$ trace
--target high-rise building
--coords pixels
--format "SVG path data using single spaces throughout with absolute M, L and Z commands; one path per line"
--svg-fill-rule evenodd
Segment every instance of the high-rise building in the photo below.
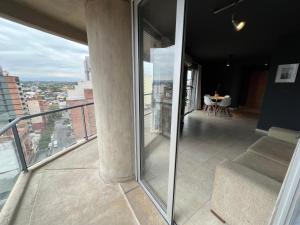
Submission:
M 7 72 L 0 69 L 0 126 L 14 119 L 19 116 L 22 116 L 28 113 L 28 109 L 25 98 L 24 97 L 22 89 L 22 85 L 20 84 L 19 77 L 15 76 L 12 76 Z
M 19 77 L 10 75 L 8 72 L 4 71 L 0 68 L 0 127 L 6 124 L 10 121 L 18 117 L 28 114 L 28 106 L 24 97 L 22 86 L 20 82 Z M 18 124 L 18 130 L 25 157 L 28 160 L 30 160 L 32 147 L 31 149 L 32 144 L 29 135 L 31 127 L 31 121 L 20 121 Z M 13 139 L 13 135 L 12 135 L 11 131 L 0 137 L 0 144 L 6 143 L 8 139 Z

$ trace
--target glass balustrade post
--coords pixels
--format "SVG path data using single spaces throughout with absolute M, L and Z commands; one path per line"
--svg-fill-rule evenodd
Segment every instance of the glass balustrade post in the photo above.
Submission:
M 83 120 L 84 134 L 85 139 L 88 140 L 87 125 L 86 127 L 85 113 L 84 106 L 81 106 L 82 116 Z
M 12 127 L 11 126 L 12 130 L 16 146 L 19 158 L 21 165 L 21 167 L 24 172 L 28 172 L 27 164 L 25 158 L 22 145 L 20 139 L 16 124 L 15 123 Z

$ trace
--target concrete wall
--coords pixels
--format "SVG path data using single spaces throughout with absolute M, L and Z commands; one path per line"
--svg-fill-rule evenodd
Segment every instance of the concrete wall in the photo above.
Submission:
M 86 5 L 86 14 L 88 41 L 92 74 L 95 108 L 100 159 L 100 176 L 107 182 L 121 182 L 132 178 L 134 174 L 134 153 L 133 120 L 132 72 L 131 41 L 131 13 L 129 1 L 119 0 L 89 0 Z

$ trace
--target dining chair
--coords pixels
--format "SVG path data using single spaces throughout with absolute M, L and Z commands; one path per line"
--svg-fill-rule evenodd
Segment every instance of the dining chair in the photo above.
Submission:
M 231 116 L 230 109 L 229 111 L 229 107 L 231 104 L 231 97 L 227 95 L 228 96 L 224 96 L 224 98 L 221 102 L 217 103 L 217 112 L 223 113 L 222 112 L 228 115 L 229 116 Z
M 202 110 L 209 112 L 213 112 L 215 109 L 215 103 L 211 100 L 210 95 L 205 95 L 204 98 L 204 109 Z

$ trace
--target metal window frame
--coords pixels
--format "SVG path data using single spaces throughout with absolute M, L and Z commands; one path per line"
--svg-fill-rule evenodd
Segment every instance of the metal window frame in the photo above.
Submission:
M 173 216 L 174 210 L 174 197 L 175 187 L 176 165 L 177 149 L 180 118 L 180 104 L 181 88 L 183 57 L 183 49 L 185 30 L 185 0 L 177 0 L 176 15 L 175 47 L 174 70 L 173 90 L 171 122 L 170 149 L 169 162 L 168 191 L 168 195 L 166 211 L 163 208 L 161 203 L 155 193 L 148 189 L 147 184 L 144 183 L 141 178 L 141 150 L 142 142 L 141 138 L 143 127 L 143 121 L 139 119 L 144 117 L 141 113 L 140 107 L 142 100 L 140 97 L 143 93 L 141 89 L 142 85 L 141 85 L 139 60 L 139 34 L 138 11 L 138 7 L 142 0 L 132 0 L 132 42 L 133 50 L 132 54 L 133 60 L 133 73 L 134 117 L 134 126 L 135 148 L 136 165 L 135 168 L 137 182 L 138 182 L 157 208 L 168 224 L 174 224 L 174 220 Z
M 142 115 L 139 110 L 141 92 L 140 87 L 139 70 L 138 21 L 138 5 L 143 0 L 131 0 L 132 26 L 132 43 L 133 49 L 132 53 L 133 73 L 134 119 L 135 155 L 136 162 L 135 167 L 136 180 L 140 185 L 169 224 L 173 224 L 175 223 L 173 219 L 175 182 L 176 170 L 176 153 L 178 137 L 178 126 L 179 118 L 178 118 L 180 106 L 180 100 L 176 98 L 172 103 L 172 120 L 171 137 L 175 137 L 177 138 L 172 138 L 170 144 L 172 145 L 170 153 L 169 172 L 168 195 L 168 201 L 167 214 L 162 208 L 155 196 L 146 186 L 141 180 L 141 176 L 140 172 L 141 166 L 141 144 L 140 140 L 141 134 L 140 119 Z M 285 179 L 278 197 L 276 205 L 271 221 L 270 225 L 291 225 L 291 221 L 295 208 L 296 201 L 299 199 L 300 187 L 300 140 L 297 145 L 293 159 L 290 165 Z M 178 0 L 177 5 L 177 10 L 176 19 L 178 15 L 178 10 L 181 15 L 180 21 L 183 22 L 179 26 L 176 20 L 176 41 L 178 36 L 182 37 L 182 45 L 184 42 L 184 17 L 186 16 L 185 9 L 185 0 Z M 180 78 L 174 80 L 173 87 L 174 92 L 173 97 L 178 95 L 181 89 L 180 84 L 181 74 L 176 74 Z M 177 66 L 182 64 L 182 54 L 180 58 L 176 57 Z M 178 26 L 182 27 L 182 29 L 178 31 Z M 178 67 L 174 68 L 174 72 L 178 70 Z M 199 100 L 197 102 L 199 105 Z
M 299 194 L 300 188 L 300 140 L 298 140 L 293 157 L 291 161 L 285 178 L 280 191 L 273 214 L 270 225 L 291 225 L 293 215 L 296 210 L 296 201 L 300 198 Z

